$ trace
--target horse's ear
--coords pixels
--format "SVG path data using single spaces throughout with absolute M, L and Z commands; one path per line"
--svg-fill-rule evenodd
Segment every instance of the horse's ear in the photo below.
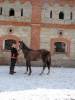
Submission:
M 22 43 L 24 41 L 19 41 L 19 43 Z
M 21 43 L 21 41 L 18 42 Z

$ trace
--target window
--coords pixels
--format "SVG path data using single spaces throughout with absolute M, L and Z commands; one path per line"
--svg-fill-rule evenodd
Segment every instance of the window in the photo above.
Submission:
M 2 15 L 2 7 L 0 7 L 0 15 Z
M 55 45 L 55 52 L 60 53 L 65 53 L 65 46 L 66 46 L 64 42 L 56 42 Z
M 21 16 L 23 16 L 23 7 L 21 10 Z
M 60 36 L 64 35 L 63 34 L 61 30 L 58 34 Z
M 9 32 L 12 33 L 12 29 L 9 29 Z
M 11 8 L 9 12 L 9 16 L 14 16 L 15 14 L 15 12 L 13 8 Z
M 73 16 L 72 12 L 71 11 L 70 16 L 71 21 Z
M 16 41 L 14 40 L 12 40 L 8 39 L 10 40 L 5 40 L 5 48 L 6 50 L 10 50 L 10 48 L 12 44 L 12 43 L 16 43 Z
M 51 40 L 51 50 L 52 54 L 65 54 L 66 56 L 70 56 L 70 50 L 71 42 L 69 38 L 65 38 L 62 36 L 63 37 L 59 37 L 53 38 Z
M 59 19 L 64 19 L 64 14 L 65 13 L 61 12 L 59 14 Z
M 52 18 L 52 10 L 50 13 L 50 18 Z

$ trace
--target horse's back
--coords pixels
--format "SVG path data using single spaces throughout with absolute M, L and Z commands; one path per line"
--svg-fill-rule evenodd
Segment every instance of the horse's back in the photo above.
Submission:
M 46 55 L 49 54 L 50 56 L 50 51 L 49 51 L 45 49 L 40 49 L 37 51 L 41 52 L 42 55 Z

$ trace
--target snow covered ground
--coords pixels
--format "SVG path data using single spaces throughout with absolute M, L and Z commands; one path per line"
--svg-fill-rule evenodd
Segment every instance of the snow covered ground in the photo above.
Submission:
M 9 75 L 9 66 L 0 66 L 0 100 L 75 100 L 75 69 L 73 68 L 51 68 L 51 70 L 50 75 L 46 75 L 47 71 L 46 69 L 45 73 L 41 76 L 39 75 L 40 71 L 41 73 L 42 67 L 40 68 L 32 67 L 32 75 L 30 76 L 24 74 L 25 70 L 25 67 L 21 66 L 23 67 L 17 67 L 16 65 L 15 70 L 17 73 L 13 75 Z

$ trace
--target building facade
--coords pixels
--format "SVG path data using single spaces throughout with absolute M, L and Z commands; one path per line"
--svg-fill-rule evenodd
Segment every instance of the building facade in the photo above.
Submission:
M 34 49 L 38 49 L 42 48 L 46 49 L 50 51 L 52 56 L 52 65 L 55 66 L 75 66 L 75 1 L 73 0 L 0 0 L 0 64 L 8 64 L 10 59 L 10 52 L 9 48 L 14 41 L 16 42 L 18 48 L 18 42 L 19 40 L 23 40 L 27 45 L 29 47 Z M 24 61 L 23 56 L 24 55 L 20 54 L 18 64 L 23 64 Z M 8 60 L 7 58 L 8 56 Z

